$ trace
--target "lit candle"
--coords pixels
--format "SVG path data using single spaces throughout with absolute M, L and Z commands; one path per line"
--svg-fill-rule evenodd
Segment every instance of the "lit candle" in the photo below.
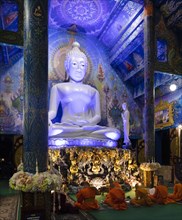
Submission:
M 38 174 L 38 162 L 36 158 L 36 174 Z
M 58 209 L 60 210 L 61 209 L 60 196 L 61 198 L 60 192 L 59 190 L 58 195 L 58 205 L 59 203 Z
M 54 189 L 53 191 L 53 213 L 55 213 L 56 209 L 55 204 L 56 206 L 55 201 L 56 197 L 56 193 Z
M 51 172 L 53 168 L 53 164 L 51 159 L 50 161 L 50 168 Z
M 179 145 L 179 150 L 178 155 L 179 153 L 179 159 L 181 156 L 181 135 L 182 125 L 180 125 L 182 124 L 178 125 L 178 131 Z

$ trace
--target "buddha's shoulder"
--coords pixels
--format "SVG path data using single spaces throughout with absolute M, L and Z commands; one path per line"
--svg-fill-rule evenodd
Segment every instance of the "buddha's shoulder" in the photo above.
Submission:
M 58 83 L 54 85 L 54 87 L 59 88 L 66 88 L 73 87 L 73 83 L 65 82 L 60 82 L 62 83 Z
M 96 94 L 94 93 L 98 93 L 98 90 L 92 86 L 87 84 L 84 84 L 85 87 L 87 91 L 91 91 L 89 92 Z
M 64 82 L 60 84 L 62 84 L 62 86 L 67 87 L 77 88 L 80 87 L 85 88 L 89 88 L 93 90 L 96 90 L 94 87 L 88 84 L 76 83 L 68 82 Z
M 98 92 L 96 91 L 98 90 L 93 87 L 87 84 L 83 84 L 68 82 L 62 82 L 64 83 L 59 83 L 54 86 L 56 87 L 60 90 L 61 90 L 65 91 L 64 90 L 68 91 L 66 90 L 73 91 L 78 89 L 78 88 L 82 91 L 83 89 L 83 91 Z

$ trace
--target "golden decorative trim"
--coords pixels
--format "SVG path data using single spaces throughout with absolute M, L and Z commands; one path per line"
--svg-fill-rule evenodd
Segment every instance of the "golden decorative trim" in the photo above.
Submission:
M 155 128 L 159 128 L 163 129 L 162 128 L 170 126 L 174 124 L 173 115 L 173 103 L 169 103 L 166 101 L 161 101 L 157 104 L 159 105 L 156 105 L 155 110 Z
M 39 5 L 35 8 L 34 15 L 34 16 L 38 17 L 42 17 L 42 10 L 40 5 Z

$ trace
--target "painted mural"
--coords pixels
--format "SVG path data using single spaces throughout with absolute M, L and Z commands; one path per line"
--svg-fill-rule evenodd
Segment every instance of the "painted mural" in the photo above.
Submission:
M 50 0 L 49 19 L 49 26 L 54 29 L 59 29 L 60 27 L 64 28 L 68 28 L 74 24 L 79 30 L 80 31 L 89 34 L 95 35 L 95 36 L 99 34 L 102 29 L 102 27 L 105 22 L 109 17 L 110 12 L 111 10 L 114 6 L 116 2 L 115 0 L 100 1 L 96 0 L 91 0 L 93 1 L 87 0 Z
M 1 15 L 0 29 L 5 30 L 16 32 L 18 31 L 18 4 L 14 1 L 6 1 L 2 0 L 2 2 L 0 2 L 0 10 L 2 14 Z
M 70 48 L 72 42 L 76 40 L 81 43 L 81 48 L 86 54 L 89 60 L 89 66 L 85 82 L 95 87 L 99 90 L 101 98 L 102 118 L 101 124 L 116 127 L 122 131 L 123 127 L 121 117 L 121 104 L 126 101 L 128 103 L 130 114 L 130 128 L 131 138 L 137 138 L 142 136 L 142 116 L 143 102 L 141 105 L 138 101 L 143 98 L 144 91 L 143 78 L 143 61 L 144 57 L 143 48 L 143 0 L 128 1 L 126 0 L 121 1 L 113 0 L 102 1 L 94 0 L 89 4 L 90 0 L 50 0 L 49 17 L 49 89 L 55 83 L 62 81 L 66 81 L 66 77 L 64 67 L 64 59 L 66 51 Z M 173 104 L 174 116 L 174 127 L 182 122 L 181 103 L 181 88 L 177 92 L 169 93 L 167 85 L 169 78 L 166 74 L 167 70 L 171 73 L 179 75 L 182 73 L 181 45 L 181 19 L 180 15 L 181 1 L 170 0 L 160 0 L 156 5 L 157 9 L 162 13 L 157 13 L 156 25 L 157 33 L 157 55 L 159 63 L 157 67 L 160 71 L 155 74 L 156 97 L 156 105 L 161 99 Z M 9 46 L 2 44 L 0 46 L 0 131 L 3 133 L 22 133 L 23 109 L 23 50 L 17 47 Z M 18 19 L 18 5 L 11 1 L 2 0 L 2 4 L 0 4 L 2 15 L 0 18 L 0 29 L 11 31 L 17 31 Z M 176 83 L 180 88 L 182 84 L 181 79 L 172 75 L 170 80 Z M 158 87 L 165 84 L 166 86 Z
M 120 14 L 118 9 L 118 14 L 116 14 L 111 17 L 110 18 L 110 23 L 112 23 L 112 25 L 110 25 L 103 39 L 103 43 L 108 47 L 112 48 L 112 47 L 116 42 L 122 38 L 125 31 L 128 26 L 128 21 L 131 21 L 139 12 L 142 8 L 142 5 L 131 1 L 123 1 L 120 5 L 121 9 L 120 10 L 122 9 L 122 14 L 121 12 Z M 113 19 L 115 20 L 112 20 Z M 131 25 L 132 27 L 132 24 Z
M 8 63 L 4 65 L 1 65 L 0 70 L 0 132 L 3 133 L 17 134 L 21 134 L 23 130 L 23 50 L 12 46 L 7 46 L 3 45 L 5 46 L 0 46 L 2 50 L 7 51 L 8 51 Z M 13 51 L 15 50 L 17 51 L 14 55 Z M 4 57 L 6 54 L 5 52 Z

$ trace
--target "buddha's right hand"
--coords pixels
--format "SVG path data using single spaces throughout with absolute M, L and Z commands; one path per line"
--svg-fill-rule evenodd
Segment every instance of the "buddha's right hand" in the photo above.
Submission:
M 85 120 L 81 119 L 83 120 L 79 119 L 81 120 L 76 119 L 78 120 L 73 121 L 72 124 L 75 125 L 82 127 L 83 126 L 89 123 L 87 122 L 89 121 Z

